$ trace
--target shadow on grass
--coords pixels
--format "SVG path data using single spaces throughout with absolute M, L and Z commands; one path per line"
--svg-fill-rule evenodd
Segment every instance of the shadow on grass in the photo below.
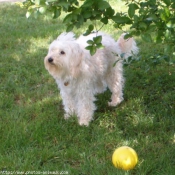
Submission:
M 25 11 L 17 6 L 15 5 L 0 4 L 0 32 L 0 36 L 1 40 L 0 45 L 0 58 L 1 56 L 0 64 L 1 72 L 0 70 L 1 80 L 1 85 L 0 90 L 10 97 L 13 97 L 14 103 L 26 103 L 25 101 L 29 100 L 30 97 L 32 101 L 42 100 L 40 99 L 45 97 L 40 96 L 45 88 L 45 84 L 49 81 L 54 82 L 50 78 L 44 67 L 44 58 L 47 53 L 49 43 L 64 29 L 59 20 L 51 20 L 31 19 L 27 19 L 25 16 Z M 8 102 L 12 105 L 12 101 Z

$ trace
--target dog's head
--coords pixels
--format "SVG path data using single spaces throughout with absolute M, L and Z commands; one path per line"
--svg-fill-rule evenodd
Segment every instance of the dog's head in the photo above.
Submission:
M 80 66 L 82 58 L 83 52 L 79 45 L 74 41 L 74 39 L 67 36 L 69 34 L 63 34 L 59 36 L 57 40 L 53 41 L 50 46 L 49 49 L 47 56 L 46 56 L 44 61 L 46 69 L 48 70 L 51 75 L 55 78 L 60 78 L 60 77 L 68 75 L 68 76 L 77 77 L 80 71 Z

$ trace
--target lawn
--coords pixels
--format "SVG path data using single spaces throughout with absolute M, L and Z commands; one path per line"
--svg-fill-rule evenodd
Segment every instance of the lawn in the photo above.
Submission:
M 131 175 L 175 175 L 175 66 L 162 62 L 155 67 L 153 58 L 147 59 L 161 49 L 161 46 L 156 46 L 144 43 L 137 38 L 136 39 L 140 48 L 140 60 L 124 67 L 126 82 L 124 92 L 124 100 L 121 105 L 115 108 L 108 107 L 107 102 L 111 96 L 109 90 L 98 96 L 97 104 L 98 108 L 89 127 L 85 127 L 79 126 L 75 117 L 68 120 L 64 120 L 63 115 L 64 112 L 58 90 L 55 82 L 45 69 L 43 61 L 46 54 L 50 42 L 58 36 L 61 32 L 65 31 L 65 27 L 60 20 L 52 20 L 41 18 L 25 18 L 25 11 L 17 6 L 6 3 L 0 3 L 0 175 L 5 171 L 14 173 L 19 172 L 25 172 L 29 174 L 39 173 L 43 174 L 47 171 L 73 175 L 122 175 L 126 174 Z M 127 145 L 133 148 L 137 151 L 139 159 L 139 163 L 133 170 L 126 172 L 116 169 L 112 164 L 111 159 L 113 151 L 118 147 L 123 145 Z M 112 35 L 116 40 L 121 31 L 108 26 L 103 29 Z M 78 35 L 85 30 L 86 26 L 80 29 L 75 29 L 75 33 Z

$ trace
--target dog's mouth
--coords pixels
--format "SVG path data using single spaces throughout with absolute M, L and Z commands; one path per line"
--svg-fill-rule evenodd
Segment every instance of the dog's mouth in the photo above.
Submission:
M 48 64 L 54 65 L 56 64 L 52 62 Z

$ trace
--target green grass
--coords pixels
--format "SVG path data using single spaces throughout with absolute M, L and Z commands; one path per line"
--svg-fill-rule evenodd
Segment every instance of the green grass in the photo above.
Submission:
M 63 120 L 63 108 L 61 104 L 61 99 L 56 84 L 53 79 L 44 68 L 43 59 L 47 53 L 48 46 L 51 41 L 56 38 L 59 33 L 65 31 L 64 25 L 58 20 L 45 20 L 42 18 L 36 19 L 32 18 L 28 19 L 25 18 L 25 11 L 14 5 L 4 4 L 0 4 L 0 112 L 0 172 L 4 170 L 9 171 L 38 171 L 42 172 L 47 171 L 68 171 L 69 174 L 76 175 L 95 175 L 112 174 L 125 175 L 124 171 L 114 168 L 111 161 L 111 157 L 114 150 L 119 146 L 126 145 L 133 147 L 137 152 L 139 157 L 139 162 L 135 169 L 127 173 L 131 175 L 174 175 L 175 173 L 175 107 L 175 71 L 174 66 L 169 66 L 165 64 L 161 64 L 156 67 L 150 67 L 149 71 L 145 71 L 147 68 L 145 61 L 149 55 L 155 51 L 155 47 L 151 47 L 147 44 L 143 43 L 137 39 L 139 44 L 141 61 L 134 63 L 129 66 L 125 67 L 125 71 L 126 83 L 124 93 L 124 102 L 116 108 L 111 108 L 106 105 L 110 97 L 110 91 L 98 96 L 97 104 L 98 108 L 95 113 L 94 120 L 89 127 L 82 127 L 78 125 L 76 118 L 72 118 L 68 120 Z M 111 34 L 117 39 L 116 34 L 121 33 L 109 26 L 103 29 Z M 75 30 L 75 34 L 80 34 L 85 28 L 79 30 Z

